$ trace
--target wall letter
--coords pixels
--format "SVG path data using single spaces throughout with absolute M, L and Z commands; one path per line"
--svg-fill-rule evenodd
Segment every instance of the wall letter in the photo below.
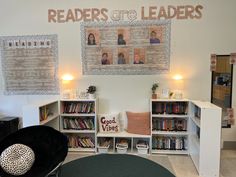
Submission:
M 50 9 L 48 11 L 48 21 L 49 23 L 52 22 L 56 23 L 57 22 L 56 18 L 57 12 L 56 14 L 56 10 Z
M 72 10 L 70 8 L 67 13 L 66 22 L 69 22 L 71 19 L 74 23 L 75 19 L 75 18 Z
M 144 20 L 148 20 L 150 18 L 146 17 L 145 17 L 144 13 L 145 15 L 144 8 L 143 6 L 141 9 L 141 19 Z
M 94 20 L 99 21 L 101 20 L 98 18 L 100 14 L 100 10 L 96 8 L 92 8 L 92 21 L 96 21 Z
M 168 8 L 168 18 L 170 19 L 175 17 L 176 15 L 176 7 L 171 5 L 169 5 Z M 173 13 L 172 11 L 173 9 Z
M 66 20 L 62 18 L 64 18 L 64 13 L 63 15 L 64 11 L 65 10 L 57 10 L 57 22 L 60 23 L 64 23 L 65 21 Z
M 100 18 L 100 20 L 105 21 L 109 20 L 108 19 L 108 15 L 106 14 L 108 11 L 108 9 L 104 8 L 101 9 L 101 15 L 104 16 Z
M 195 15 L 196 20 L 197 19 L 200 19 L 202 16 L 202 14 L 200 10 L 203 9 L 203 6 L 199 5 L 198 4 L 195 8 L 195 10 L 197 14 L 198 15 Z
M 149 20 L 155 20 L 156 18 L 156 12 L 157 8 L 158 7 L 153 6 L 149 7 Z

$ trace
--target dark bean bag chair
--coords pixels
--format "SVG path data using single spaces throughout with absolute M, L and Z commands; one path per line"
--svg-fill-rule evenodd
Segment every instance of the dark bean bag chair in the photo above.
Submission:
M 47 176 L 54 170 L 63 162 L 67 155 L 68 149 L 68 141 L 67 137 L 60 132 L 50 127 L 46 126 L 32 126 L 30 127 L 23 128 L 9 135 L 3 139 L 0 143 L 0 155 L 7 148 L 12 145 L 17 143 L 19 144 L 23 144 L 30 147 L 33 151 L 35 155 L 35 160 L 33 165 L 30 170 L 23 175 L 18 176 L 21 177 L 43 177 Z M 0 177 L 12 177 L 14 176 L 5 172 L 0 165 Z

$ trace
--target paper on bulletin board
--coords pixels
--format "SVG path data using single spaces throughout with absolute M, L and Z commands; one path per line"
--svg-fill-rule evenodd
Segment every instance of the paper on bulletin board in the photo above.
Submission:
M 57 35 L 27 35 L 25 36 L 8 36 L 0 37 L 0 44 L 2 69 L 4 82 L 4 94 L 9 95 L 52 95 L 59 94 L 58 66 L 58 48 Z

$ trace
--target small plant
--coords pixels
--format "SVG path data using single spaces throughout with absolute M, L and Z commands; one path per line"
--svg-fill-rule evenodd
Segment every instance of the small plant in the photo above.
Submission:
M 158 83 L 154 83 L 152 86 L 152 93 L 155 94 L 156 90 L 159 86 L 159 84 Z
M 87 90 L 87 93 L 92 94 L 94 94 L 96 91 L 96 87 L 94 86 L 89 86 Z

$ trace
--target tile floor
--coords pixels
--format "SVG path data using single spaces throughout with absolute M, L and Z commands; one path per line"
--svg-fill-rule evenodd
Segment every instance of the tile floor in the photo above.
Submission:
M 146 156 L 143 156 L 163 166 L 169 170 L 178 177 L 199 177 L 194 165 L 190 157 L 186 155 L 150 155 Z M 219 177 L 235 177 L 236 175 L 236 150 L 222 150 L 221 157 L 221 166 L 220 170 L 221 176 Z M 65 161 L 65 163 L 66 163 L 73 160 L 91 155 L 95 155 L 93 154 L 89 154 L 73 153 L 69 153 Z

